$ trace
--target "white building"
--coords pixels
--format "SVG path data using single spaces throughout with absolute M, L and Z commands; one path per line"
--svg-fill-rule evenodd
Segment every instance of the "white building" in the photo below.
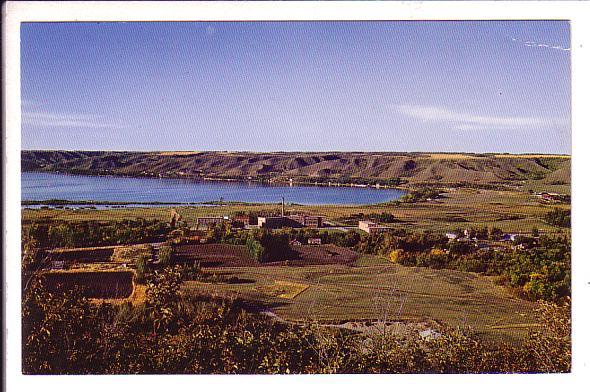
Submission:
M 363 221 L 359 221 L 359 229 L 360 229 L 370 234 L 384 232 L 390 230 L 390 228 L 385 226 L 381 226 L 376 223 L 372 221 L 365 220 Z

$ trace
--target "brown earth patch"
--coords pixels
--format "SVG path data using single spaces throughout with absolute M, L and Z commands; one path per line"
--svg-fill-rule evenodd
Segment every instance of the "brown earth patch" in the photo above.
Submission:
M 180 263 L 201 264 L 202 267 L 219 267 L 254 266 L 260 264 L 250 256 L 245 246 L 225 244 L 185 244 L 176 247 L 174 257 L 176 262 Z
M 49 290 L 57 292 L 75 289 L 81 289 L 84 296 L 91 298 L 107 299 L 110 298 L 127 298 L 133 293 L 133 280 L 134 272 L 130 270 L 124 271 L 102 271 L 98 272 L 82 271 L 62 271 L 58 272 L 52 271 L 43 273 L 46 283 Z

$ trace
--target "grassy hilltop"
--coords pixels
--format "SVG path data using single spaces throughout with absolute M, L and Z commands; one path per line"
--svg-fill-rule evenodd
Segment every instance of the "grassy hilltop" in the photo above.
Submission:
M 501 154 L 429 153 L 309 152 L 304 153 L 292 152 L 259 153 L 247 152 L 120 152 L 98 151 L 22 151 L 22 171 L 66 172 L 84 174 L 107 174 L 114 175 L 249 179 L 269 181 L 284 181 L 290 178 L 304 182 L 316 181 L 363 182 L 380 181 L 395 184 L 419 185 L 424 184 L 453 184 L 462 183 L 484 186 L 507 185 L 513 184 L 521 185 L 525 182 L 534 189 L 540 186 L 547 190 L 564 191 L 570 185 L 570 157 L 565 155 L 527 154 L 523 155 Z

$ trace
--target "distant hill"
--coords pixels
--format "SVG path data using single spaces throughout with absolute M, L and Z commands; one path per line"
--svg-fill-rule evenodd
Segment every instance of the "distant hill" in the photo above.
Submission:
M 503 185 L 530 180 L 539 183 L 569 185 L 571 176 L 569 156 L 536 154 L 526 155 L 494 154 L 427 153 L 307 152 L 303 153 L 289 152 L 260 153 L 244 152 L 128 152 L 96 151 L 23 151 L 21 155 L 22 171 L 62 172 L 96 175 L 146 176 L 247 179 L 271 181 L 285 181 L 291 178 L 296 181 L 382 182 L 416 184 L 438 183 L 443 184 L 467 183 L 477 185 Z

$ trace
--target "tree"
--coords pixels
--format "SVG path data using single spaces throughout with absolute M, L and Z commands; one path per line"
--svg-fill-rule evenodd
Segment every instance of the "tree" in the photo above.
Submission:
M 395 249 L 391 251 L 389 255 L 389 259 L 391 262 L 398 263 L 400 259 L 403 255 L 404 251 L 401 249 Z
M 96 372 L 101 365 L 96 356 L 101 351 L 97 344 L 102 330 L 100 320 L 100 308 L 93 308 L 88 300 L 82 296 L 79 291 L 69 291 L 54 293 L 48 291 L 41 278 L 36 278 L 23 295 L 22 315 L 23 319 L 23 373 L 30 374 L 80 374 Z
M 545 216 L 545 221 L 550 224 L 554 226 L 561 227 L 570 227 L 571 223 L 571 214 L 569 210 L 556 208 L 548 212 Z
M 496 241 L 501 239 L 503 235 L 503 231 L 500 229 L 496 227 L 493 227 L 490 229 L 489 236 L 492 240 L 496 240 Z
M 541 316 L 542 325 L 541 329 L 531 334 L 527 348 L 532 352 L 536 362 L 534 371 L 539 372 L 569 372 L 571 368 L 571 301 L 569 297 L 564 299 L 562 305 L 542 301 L 538 310 Z
M 145 282 L 147 270 L 147 262 L 148 260 L 146 255 L 144 254 L 140 254 L 137 259 L 135 264 L 136 270 L 136 282 L 140 284 L 146 283 Z
M 249 237 L 246 241 L 246 247 L 249 253 L 252 258 L 258 261 L 261 261 L 264 252 L 264 248 L 260 242 L 252 237 Z
M 165 266 L 165 267 L 170 265 L 172 260 L 173 250 L 172 246 L 168 245 L 162 245 L 159 250 L 158 254 L 158 258 L 161 265 Z
M 153 331 L 168 331 L 173 328 L 178 315 L 175 309 L 180 299 L 180 286 L 182 282 L 181 271 L 177 265 L 176 267 L 168 267 L 154 276 L 153 280 L 149 282 L 146 292 L 146 306 L 153 322 Z

